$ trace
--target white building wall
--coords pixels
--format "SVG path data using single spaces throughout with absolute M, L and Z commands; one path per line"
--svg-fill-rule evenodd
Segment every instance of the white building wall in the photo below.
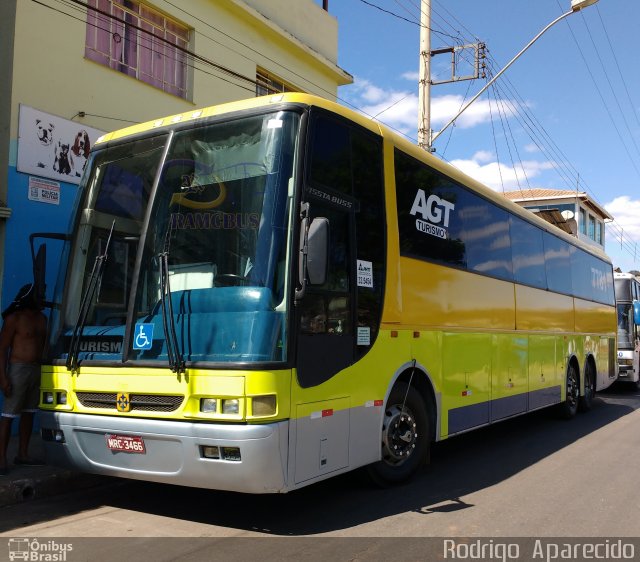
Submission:
M 304 0 L 293 2 L 289 0 L 244 0 L 244 3 L 253 8 L 287 32 L 291 34 L 305 44 L 333 63 L 337 63 L 338 27 L 336 18 L 329 15 L 317 4 L 311 0 Z M 236 0 L 237 4 L 243 4 L 242 0 Z

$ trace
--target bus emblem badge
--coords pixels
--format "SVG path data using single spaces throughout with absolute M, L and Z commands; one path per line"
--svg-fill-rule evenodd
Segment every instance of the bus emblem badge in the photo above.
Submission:
M 128 393 L 118 393 L 116 402 L 117 412 L 131 412 L 131 407 L 130 398 Z

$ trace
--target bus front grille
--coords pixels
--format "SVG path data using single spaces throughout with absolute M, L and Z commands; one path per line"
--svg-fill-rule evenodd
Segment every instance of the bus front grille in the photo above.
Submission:
M 184 397 L 180 395 L 159 395 L 137 394 L 129 395 L 130 411 L 146 411 L 169 412 L 177 410 L 183 402 Z M 82 406 L 90 408 L 111 409 L 116 410 L 117 393 L 89 392 L 77 392 L 76 395 Z

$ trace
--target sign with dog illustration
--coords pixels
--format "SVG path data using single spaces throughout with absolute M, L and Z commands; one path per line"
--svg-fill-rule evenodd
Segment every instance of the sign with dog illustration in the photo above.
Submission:
M 79 184 L 90 149 L 95 142 L 105 132 L 20 104 L 17 161 L 17 171 L 75 184 Z

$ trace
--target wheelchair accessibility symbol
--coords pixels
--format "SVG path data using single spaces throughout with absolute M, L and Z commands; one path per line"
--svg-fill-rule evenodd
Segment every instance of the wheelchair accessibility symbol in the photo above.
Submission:
M 135 326 L 134 340 L 133 345 L 133 349 L 140 350 L 147 350 L 152 348 L 153 334 L 154 324 L 148 323 L 137 323 Z

